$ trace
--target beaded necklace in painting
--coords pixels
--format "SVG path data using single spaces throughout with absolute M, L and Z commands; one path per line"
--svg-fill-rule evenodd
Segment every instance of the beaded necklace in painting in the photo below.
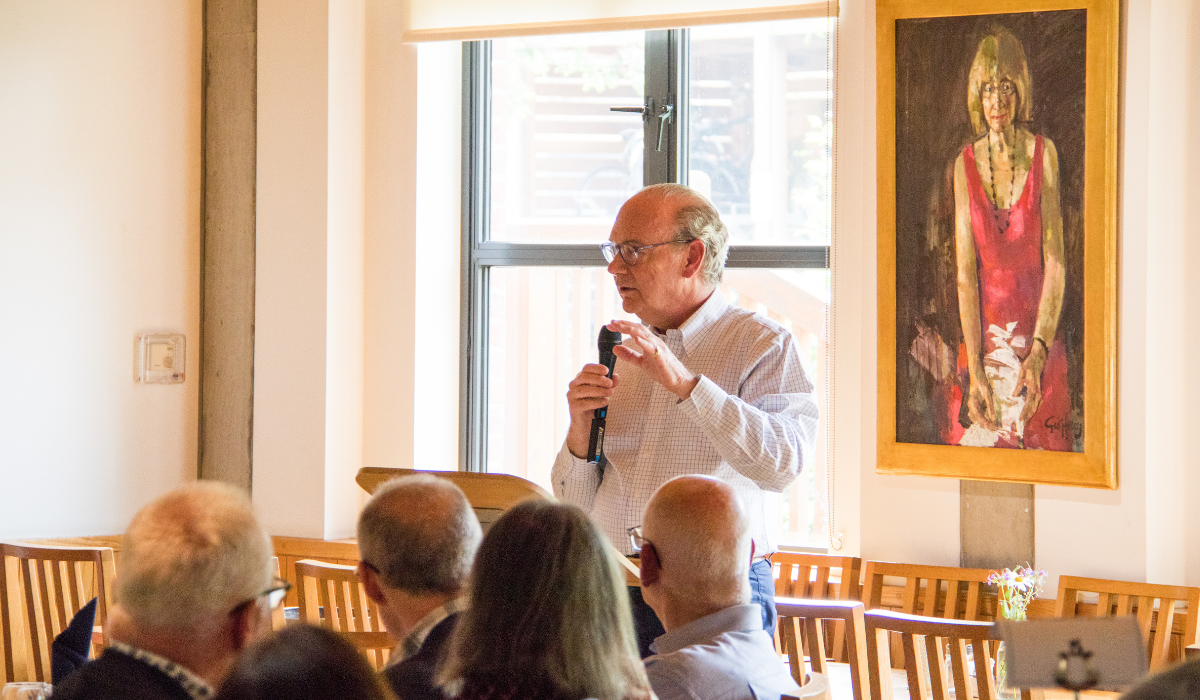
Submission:
M 993 216 L 1000 233 L 1006 232 L 1011 222 L 1011 209 L 1013 205 L 1013 196 L 1015 189 L 1015 176 L 1016 164 L 1014 159 L 1010 156 L 1011 165 L 1010 170 L 1009 216 L 1006 216 L 1002 225 L 996 189 L 995 174 L 993 159 L 992 139 L 988 133 L 988 154 L 989 176 L 991 191 L 991 201 L 993 212 Z M 1010 146 L 1010 155 L 1013 150 Z M 1016 137 L 1014 133 L 1014 141 Z

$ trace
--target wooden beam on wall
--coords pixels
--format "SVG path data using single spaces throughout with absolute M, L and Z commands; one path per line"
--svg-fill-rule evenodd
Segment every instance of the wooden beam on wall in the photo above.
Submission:
M 257 37 L 257 0 L 204 0 L 204 41 L 202 111 L 202 287 L 199 455 L 199 477 L 251 488 L 255 297 Z

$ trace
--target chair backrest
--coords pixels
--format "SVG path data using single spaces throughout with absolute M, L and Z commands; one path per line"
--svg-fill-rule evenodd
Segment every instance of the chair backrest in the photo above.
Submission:
M 995 680 L 992 674 L 989 641 L 996 635 L 992 622 L 947 619 L 912 615 L 885 610 L 870 610 L 864 614 L 865 632 L 867 638 L 869 675 L 872 700 L 892 700 L 891 669 L 888 633 L 899 633 L 902 643 L 910 698 L 925 698 L 932 695 L 933 700 L 949 700 L 949 689 L 952 681 L 956 698 L 971 698 L 977 696 L 981 700 L 996 700 Z M 953 679 L 946 678 L 944 644 L 948 643 Z M 972 668 L 968 668 L 968 647 L 970 652 Z M 970 681 L 974 671 L 974 684 Z
M 300 560 L 295 563 L 300 621 L 309 624 L 320 625 L 340 633 L 363 652 L 374 669 L 379 670 L 385 666 L 391 650 L 396 643 L 384 629 L 377 605 L 368 599 L 354 567 L 326 563 L 313 560 Z
M 1070 617 L 1090 613 L 1096 617 L 1136 615 L 1147 648 L 1150 670 L 1155 671 L 1182 658 L 1184 647 L 1200 642 L 1197 637 L 1200 614 L 1200 587 L 1175 586 L 1064 576 L 1060 576 L 1056 609 L 1056 617 Z M 1079 602 L 1079 593 L 1098 593 L 1098 602 L 1093 612 L 1090 606 Z M 1182 644 L 1173 650 L 1170 641 L 1178 620 L 1182 631 Z M 1181 612 L 1175 608 L 1178 603 L 1186 604 L 1186 610 Z
M 65 629 L 77 611 L 94 597 L 98 598 L 95 625 L 102 627 L 104 645 L 109 643 L 107 619 L 111 603 L 115 567 L 113 550 L 105 547 L 52 547 L 0 542 L 0 558 L 5 563 L 0 580 L 0 626 L 4 649 L 5 681 L 16 681 L 18 654 L 26 661 L 24 673 L 28 680 L 47 682 L 51 680 L 50 647 L 53 639 Z M 16 576 L 10 583 L 9 560 L 15 560 Z
M 811 680 L 804 675 L 804 658 L 808 657 L 812 673 L 827 676 L 829 672 L 826 660 L 824 621 L 835 621 L 844 631 L 842 638 L 847 654 L 854 700 L 866 700 L 866 694 L 869 687 L 866 638 L 864 623 L 864 605 L 859 601 L 823 600 L 806 600 L 786 598 L 776 598 L 780 652 L 787 655 L 793 678 L 805 689 Z
M 989 612 L 983 606 L 988 577 L 994 572 L 989 569 L 975 569 L 904 564 L 888 562 L 868 561 L 865 565 L 864 602 L 868 610 L 898 606 L 903 613 L 950 619 L 983 620 L 994 618 L 994 609 Z M 890 599 L 885 595 L 885 577 L 904 579 L 900 600 Z
M 813 599 L 861 600 L 861 559 L 857 558 L 795 552 L 778 551 L 771 556 L 775 579 L 775 593 L 777 597 Z

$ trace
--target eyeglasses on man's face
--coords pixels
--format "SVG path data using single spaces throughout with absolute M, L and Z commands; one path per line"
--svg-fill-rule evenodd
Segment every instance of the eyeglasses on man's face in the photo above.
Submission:
M 676 244 L 686 244 L 697 239 L 679 239 L 661 243 L 644 245 L 635 245 L 631 243 L 619 243 L 605 242 L 600 245 L 601 251 L 608 263 L 612 263 L 618 254 L 627 266 L 631 267 L 637 264 L 643 252 L 657 247 Z
M 634 553 L 639 553 L 647 542 L 642 534 L 642 526 L 639 525 L 628 528 L 627 530 L 630 540 L 631 547 Z
M 246 600 L 234 607 L 234 611 L 256 601 L 265 598 L 267 603 L 267 610 L 274 610 L 282 604 L 291 588 L 291 584 L 275 576 L 272 586 L 268 588 L 251 598 Z

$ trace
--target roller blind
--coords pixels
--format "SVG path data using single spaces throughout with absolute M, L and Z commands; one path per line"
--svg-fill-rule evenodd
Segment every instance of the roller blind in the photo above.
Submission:
M 767 0 L 409 0 L 409 24 L 402 38 L 408 42 L 480 40 L 500 37 L 647 29 L 663 29 L 711 24 L 838 16 L 838 0 L 820 0 L 804 3 L 773 3 Z

